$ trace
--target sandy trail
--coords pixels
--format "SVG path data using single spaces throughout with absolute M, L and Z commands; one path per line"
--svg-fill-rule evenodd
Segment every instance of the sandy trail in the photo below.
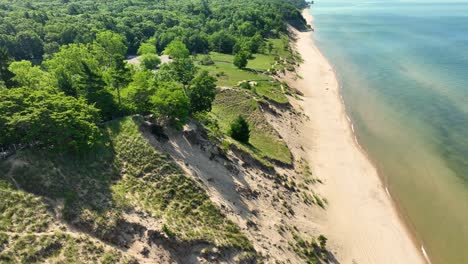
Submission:
M 374 264 L 415 263 L 425 263 L 421 253 L 415 244 L 385 190 L 374 167 L 356 142 L 339 94 L 339 86 L 334 71 L 326 59 L 315 46 L 310 32 L 297 32 L 297 49 L 303 57 L 304 61 L 300 68 L 300 75 L 304 78 L 294 81 L 293 85 L 304 93 L 304 100 L 299 103 L 310 118 L 301 129 L 303 136 L 303 146 L 307 153 L 307 157 L 313 168 L 314 174 L 325 181 L 321 191 L 330 203 L 325 218 L 321 220 L 324 228 L 323 232 L 330 239 L 332 251 L 336 252 L 336 257 L 340 263 L 370 263 Z M 312 24 L 312 18 L 307 9 L 302 15 Z

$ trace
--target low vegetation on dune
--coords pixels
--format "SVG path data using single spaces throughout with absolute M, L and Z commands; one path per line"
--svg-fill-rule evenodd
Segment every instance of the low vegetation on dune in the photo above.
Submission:
M 214 205 L 201 187 L 192 179 L 184 175 L 168 156 L 157 151 L 151 146 L 139 131 L 140 119 L 136 117 L 113 121 L 107 124 L 104 130 L 104 136 L 91 154 L 82 156 L 72 155 L 56 155 L 40 151 L 29 150 L 18 153 L 16 158 L 0 163 L 2 171 L 8 171 L 7 175 L 2 175 L 2 180 L 9 183 L 8 187 L 2 187 L 2 197 L 7 198 L 0 201 L 0 207 L 4 209 L 0 219 L 0 232 L 47 232 L 50 225 L 55 221 L 47 211 L 45 205 L 38 196 L 42 196 L 48 199 L 64 201 L 63 208 L 53 208 L 60 211 L 65 222 L 83 231 L 92 233 L 102 240 L 117 244 L 122 225 L 125 221 L 124 214 L 142 212 L 158 223 L 161 232 L 172 238 L 190 243 L 202 242 L 220 247 L 235 248 L 248 251 L 253 249 L 251 244 L 235 224 L 226 219 L 218 208 Z M 12 189 L 16 184 L 27 192 Z M 15 252 L 13 247 L 9 252 Z
M 0 263 L 70 263 L 74 262 L 78 259 L 84 263 L 130 263 L 131 258 L 125 257 L 118 251 L 105 246 L 101 243 L 91 240 L 87 237 L 68 233 L 64 228 L 58 228 L 59 223 L 52 215 L 49 209 L 50 204 L 46 204 L 41 197 L 17 189 L 11 184 L 4 179 L 0 179 L 0 194 L 2 198 L 0 202 Z
M 236 141 L 231 142 L 250 152 L 262 162 L 269 164 L 268 160 L 279 161 L 290 165 L 292 161 L 292 157 L 288 147 L 280 137 L 278 133 L 265 119 L 259 104 L 249 93 L 238 89 L 222 89 L 217 95 L 214 102 L 212 112 L 219 124 L 220 129 L 223 133 L 227 133 L 230 128 L 230 124 L 240 115 L 246 118 L 250 125 L 251 132 L 249 144 L 242 144 Z

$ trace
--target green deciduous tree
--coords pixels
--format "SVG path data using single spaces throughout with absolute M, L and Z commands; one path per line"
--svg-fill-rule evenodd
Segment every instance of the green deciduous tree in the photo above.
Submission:
M 127 47 L 125 42 L 125 38 L 121 35 L 117 33 L 110 31 L 101 31 L 96 35 L 96 39 L 94 45 L 90 46 L 89 50 L 94 56 L 98 61 L 100 65 L 107 69 L 114 67 L 116 62 L 115 58 L 125 58 Z
M 31 31 L 22 31 L 16 35 L 16 57 L 20 59 L 26 59 L 30 60 L 34 59 L 38 60 L 42 57 L 44 46 L 43 42 L 39 35 L 35 32 Z
M 245 21 L 245 22 L 241 24 L 238 28 L 238 30 L 241 35 L 250 37 L 254 35 L 256 33 L 256 29 L 254 25 L 249 21 Z
M 185 124 L 189 115 L 189 100 L 185 94 L 180 84 L 174 83 L 160 83 L 157 88 L 154 94 L 150 99 L 152 106 L 152 110 L 153 114 L 157 117 L 164 123 L 168 123 L 173 125 L 177 127 L 180 127 Z
M 178 40 L 174 40 L 167 46 L 163 52 L 164 54 L 169 56 L 174 59 L 184 59 L 189 57 L 190 56 L 190 52 L 189 51 L 184 43 Z
M 234 55 L 234 57 L 233 64 L 237 67 L 241 69 L 245 68 L 247 66 L 249 54 L 248 53 L 244 51 L 241 51 Z
M 8 54 L 6 49 L 1 47 L 0 48 L 0 81 L 6 86 L 13 86 L 15 82 L 11 79 L 14 77 L 14 74 L 8 69 L 13 60 L 12 59 Z
M 173 81 L 183 83 L 184 87 L 188 86 L 194 77 L 198 70 L 198 68 L 194 65 L 192 60 L 188 58 L 184 59 L 178 59 L 170 63 L 162 65 L 157 74 L 158 80 L 163 81 Z
M 144 42 L 146 43 L 142 43 L 138 49 L 137 53 L 138 55 L 151 54 L 156 54 L 157 50 L 156 51 L 156 46 L 152 43 Z
M 229 132 L 229 135 L 236 140 L 243 143 L 247 143 L 249 142 L 250 134 L 250 130 L 249 125 L 245 119 L 241 116 L 238 116 L 231 124 Z
M 106 30 L 108 31 L 103 31 L 99 32 L 96 36 L 96 43 L 103 48 L 107 55 L 111 57 L 114 55 L 126 56 L 125 55 L 127 51 L 127 47 L 125 43 L 125 38 L 121 35 L 117 33 L 110 31 Z
M 104 119 L 109 119 L 115 116 L 115 112 L 118 110 L 114 102 L 112 94 L 106 90 L 106 84 L 103 78 L 101 69 L 97 60 L 92 54 L 88 45 L 78 44 L 70 44 L 72 45 L 63 46 L 57 54 L 51 59 L 44 63 L 49 70 L 57 80 L 57 87 L 66 94 L 77 98 L 82 97 L 86 99 L 90 104 L 94 104 L 101 110 L 101 114 Z
M 216 78 L 210 76 L 207 71 L 202 71 L 199 75 L 194 78 L 188 90 L 188 96 L 190 100 L 190 105 L 192 113 L 206 111 L 211 111 L 212 103 L 215 98 L 216 92 Z
M 140 62 L 144 69 L 149 70 L 154 70 L 161 62 L 160 58 L 155 54 L 153 53 L 145 53 L 147 54 L 143 54 L 140 58 Z
M 96 141 L 100 133 L 96 125 L 99 120 L 99 111 L 95 108 L 87 104 L 84 99 L 78 99 L 64 95 L 62 92 L 54 93 L 41 89 L 41 90 L 18 88 L 0 90 L 0 132 L 0 145 L 19 144 L 35 144 L 46 148 L 50 148 L 61 151 L 79 151 L 91 147 Z
M 235 37 L 225 31 L 220 31 L 213 34 L 209 37 L 210 47 L 213 50 L 219 52 L 228 54 L 232 54 L 236 41 Z
M 84 74 L 84 65 L 93 70 L 94 71 L 99 71 L 99 64 L 97 60 L 90 51 L 89 46 L 81 44 L 69 44 L 71 45 L 62 46 L 59 52 L 55 54 L 53 58 L 44 62 L 44 64 L 47 70 L 54 75 L 57 80 L 57 87 L 65 93 L 65 94 L 77 97 L 78 95 L 84 93 L 79 89 L 83 89 L 78 81 Z
M 8 69 L 15 75 L 12 80 L 16 82 L 18 86 L 22 86 L 35 89 L 46 88 L 50 88 L 52 85 L 52 81 L 48 73 L 42 70 L 37 66 L 32 66 L 32 63 L 29 61 L 24 60 L 20 61 L 11 63 Z
M 126 103 L 137 113 L 144 114 L 148 114 L 152 111 L 152 107 L 150 98 L 154 94 L 155 90 L 154 83 L 154 76 L 152 72 L 147 70 L 141 70 L 143 71 L 138 71 L 133 75 L 133 79 L 128 88 L 128 100 Z

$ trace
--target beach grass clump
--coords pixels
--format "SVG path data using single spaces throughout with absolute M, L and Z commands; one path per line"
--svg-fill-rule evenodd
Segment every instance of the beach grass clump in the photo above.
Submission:
M 278 133 L 268 122 L 265 118 L 258 103 L 250 93 L 237 89 L 225 89 L 218 92 L 213 104 L 212 113 L 218 121 L 220 129 L 223 133 L 227 134 L 230 128 L 230 125 L 240 114 L 247 120 L 250 126 L 251 134 L 248 145 L 236 142 L 232 142 L 238 145 L 243 149 L 260 157 L 267 160 L 269 159 L 278 161 L 287 164 L 291 164 L 292 160 L 292 155 L 284 141 L 280 137 Z
M 222 247 L 233 247 L 252 250 L 251 244 L 235 224 L 228 220 L 210 200 L 205 191 L 192 179 L 186 176 L 168 155 L 157 151 L 140 132 L 141 118 L 131 117 L 108 122 L 102 130 L 104 136 L 92 152 L 81 156 L 66 154 L 57 155 L 43 151 L 27 150 L 18 154 L 15 160 L 6 161 L 9 165 L 0 164 L 9 168 L 9 176 L 22 188 L 32 194 L 1 189 L 5 197 L 0 203 L 5 209 L 0 220 L 1 227 L 8 225 L 9 229 L 2 228 L 5 232 L 25 228 L 34 232 L 43 231 L 48 220 L 45 208 L 33 194 L 55 199 L 63 200 L 63 216 L 65 220 L 101 239 L 108 239 L 119 233 L 119 223 L 125 222 L 122 215 L 129 210 L 141 210 L 151 215 L 156 221 L 166 225 L 182 241 L 203 241 Z
M 44 203 L 42 203 L 41 199 L 30 194 L 14 189 L 3 181 L 0 184 L 0 232 L 23 232 L 27 233 L 34 232 L 43 232 L 47 230 L 53 219 L 52 218 L 47 211 Z
M 327 201 L 326 199 L 322 198 L 318 195 L 317 194 L 313 194 L 314 199 L 316 204 L 320 206 L 323 209 L 325 209 Z
M 317 239 L 313 238 L 307 239 L 303 237 L 295 230 L 291 230 L 292 232 L 293 241 L 288 242 L 295 253 L 297 254 L 309 264 L 316 264 L 325 262 L 326 264 L 328 261 L 328 251 L 326 247 L 327 238 L 321 234 Z
M 41 234 L 37 234 L 33 233 L 29 234 L 13 235 L 8 237 L 8 241 L 4 246 L 4 250 L 0 250 L 0 262 L 5 263 L 74 263 L 78 260 L 82 263 L 132 263 L 132 259 L 122 255 L 119 251 L 108 248 L 83 236 L 79 237 L 75 237 L 60 231 Z

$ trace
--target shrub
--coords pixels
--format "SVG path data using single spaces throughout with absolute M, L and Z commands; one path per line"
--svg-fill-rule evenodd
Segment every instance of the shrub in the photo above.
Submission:
M 156 68 L 161 62 L 160 58 L 155 54 L 147 53 L 149 54 L 146 54 L 142 55 L 140 60 L 143 67 L 148 70 L 152 70 Z
M 211 56 L 207 54 L 208 55 L 204 55 L 199 62 L 200 65 L 213 65 L 214 63 L 214 62 L 211 57 Z
M 238 86 L 243 89 L 251 90 L 250 89 L 252 88 L 249 82 L 247 81 L 241 81 L 243 82 L 239 82 Z
M 237 67 L 241 69 L 245 68 L 247 66 L 249 55 L 247 52 L 241 51 L 242 52 L 238 52 L 234 57 L 233 64 Z
M 247 122 L 242 116 L 238 116 L 238 118 L 231 124 L 229 132 L 230 136 L 236 140 L 243 143 L 247 143 L 249 142 L 250 132 L 249 124 Z
M 152 54 L 156 54 L 156 50 L 157 52 L 155 45 L 151 43 L 142 43 L 138 49 L 137 54 L 139 55 Z
M 318 238 L 318 239 L 320 246 L 321 250 L 324 251 L 326 250 L 326 244 L 328 239 L 323 235 L 320 235 Z
M 174 59 L 180 59 L 189 58 L 190 54 L 190 53 L 185 44 L 182 42 L 178 40 L 174 40 L 169 44 L 163 52 L 166 55 Z

